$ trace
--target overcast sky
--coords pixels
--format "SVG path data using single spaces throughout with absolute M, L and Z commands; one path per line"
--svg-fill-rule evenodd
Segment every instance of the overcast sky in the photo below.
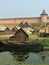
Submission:
M 0 18 L 6 18 L 7 16 L 7 18 L 20 17 L 31 17 L 40 16 L 41 13 L 44 8 L 49 15 L 49 0 L 0 0 Z

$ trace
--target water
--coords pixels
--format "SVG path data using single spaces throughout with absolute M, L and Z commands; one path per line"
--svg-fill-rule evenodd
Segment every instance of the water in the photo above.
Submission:
M 19 52 L 1 52 L 0 55 L 0 65 L 21 65 L 21 63 L 28 64 L 43 63 L 45 63 L 49 64 L 49 51 L 45 51 L 47 52 L 34 53 L 36 52 L 23 52 L 25 53 Z

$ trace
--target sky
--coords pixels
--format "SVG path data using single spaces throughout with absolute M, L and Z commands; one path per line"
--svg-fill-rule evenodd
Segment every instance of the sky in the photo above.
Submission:
M 36 17 L 40 16 L 41 13 L 44 8 L 49 15 L 49 0 L 0 0 L 0 18 L 14 18 L 27 17 L 34 17 L 38 16 Z

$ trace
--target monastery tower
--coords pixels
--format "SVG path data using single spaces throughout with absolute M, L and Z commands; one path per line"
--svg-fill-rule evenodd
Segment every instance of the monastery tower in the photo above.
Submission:
M 48 20 L 48 15 L 44 9 L 41 15 L 41 22 L 47 22 Z

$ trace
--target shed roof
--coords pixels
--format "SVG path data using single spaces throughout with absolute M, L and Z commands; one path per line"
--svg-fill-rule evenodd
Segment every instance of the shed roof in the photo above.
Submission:
M 27 22 L 25 22 L 24 25 L 24 27 L 31 27 L 31 25 Z
M 13 27 L 12 31 L 15 30 L 16 32 L 17 28 L 15 27 Z
M 5 30 L 10 28 L 6 27 L 0 27 L 0 31 L 5 31 Z
M 20 30 L 24 32 L 27 36 L 28 38 L 29 36 L 26 32 L 26 31 L 21 28 L 17 30 L 15 34 L 19 32 Z

